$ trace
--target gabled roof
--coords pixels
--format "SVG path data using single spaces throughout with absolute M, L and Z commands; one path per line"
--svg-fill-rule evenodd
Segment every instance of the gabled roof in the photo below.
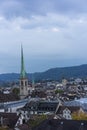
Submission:
M 57 114 L 62 114 L 63 112 L 66 108 L 70 110 L 71 112 L 71 113 L 79 111 L 81 108 L 82 107 L 76 106 L 59 106 L 59 108 L 57 112 Z
M 30 102 L 26 104 L 23 108 L 17 109 L 20 110 L 27 111 L 32 109 L 30 108 L 34 109 L 37 109 L 38 105 L 39 102 L 37 101 L 30 101 Z
M 32 101 L 28 103 L 22 108 L 17 110 L 22 110 L 26 111 L 31 110 L 44 111 L 47 110 L 45 111 L 50 111 L 46 109 L 49 108 L 49 109 L 52 108 L 51 110 L 54 111 L 56 110 L 57 106 L 59 103 L 60 102 L 51 102 L 47 101 L 49 102 L 45 101 L 36 101 L 38 102 L 34 101 Z M 32 108 L 33 109 L 31 109 L 31 108 Z

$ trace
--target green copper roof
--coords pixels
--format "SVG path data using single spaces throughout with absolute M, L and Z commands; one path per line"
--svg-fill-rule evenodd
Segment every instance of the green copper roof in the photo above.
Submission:
M 23 53 L 23 49 L 21 45 L 21 71 L 20 78 L 26 78 L 26 73 L 24 65 L 24 60 Z

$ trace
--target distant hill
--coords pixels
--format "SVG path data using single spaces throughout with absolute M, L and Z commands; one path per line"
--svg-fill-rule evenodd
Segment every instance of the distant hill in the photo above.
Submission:
M 49 79 L 50 81 L 50 79 L 54 80 L 58 80 L 64 77 L 67 78 L 72 78 L 70 77 L 76 78 L 77 77 L 82 78 L 86 78 L 87 76 L 87 64 L 83 65 L 77 66 L 68 67 L 54 68 L 48 70 L 44 72 L 33 73 L 33 76 L 35 80 L 42 80 Z M 20 76 L 19 74 L 15 73 L 9 73 L 5 74 L 0 74 L 0 82 L 7 81 L 18 81 Z M 29 79 L 31 80 L 32 78 L 32 74 L 27 74 Z
M 86 78 L 87 76 L 87 64 L 83 65 L 77 66 L 68 67 L 54 68 L 53 68 L 41 73 L 36 73 L 34 74 L 36 79 L 38 80 L 39 79 L 49 79 L 58 80 L 64 77 L 67 78 L 71 78 L 72 77 L 76 78 L 77 77 L 82 78 Z

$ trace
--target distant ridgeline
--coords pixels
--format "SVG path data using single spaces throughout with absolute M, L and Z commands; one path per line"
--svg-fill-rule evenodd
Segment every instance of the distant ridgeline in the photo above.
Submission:
M 83 78 L 87 78 L 87 64 L 85 65 L 75 66 L 69 67 L 55 68 L 50 69 L 44 72 L 40 72 L 31 74 L 27 74 L 29 78 L 29 80 L 32 80 L 32 76 L 33 77 L 35 81 L 42 80 L 59 80 L 63 78 L 63 77 L 66 78 L 72 78 L 70 77 L 77 78 L 75 77 Z M 6 74 L 0 74 L 0 83 L 4 82 L 13 81 L 18 81 L 20 76 L 19 74 L 15 73 L 8 73 Z

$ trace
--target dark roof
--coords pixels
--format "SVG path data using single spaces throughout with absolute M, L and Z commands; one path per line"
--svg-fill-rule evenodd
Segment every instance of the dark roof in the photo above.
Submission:
M 26 104 L 23 108 L 17 110 L 20 110 L 27 111 L 31 110 L 31 107 L 33 111 L 35 109 L 36 110 L 38 106 L 38 103 L 40 102 L 36 101 L 30 101 L 30 102 Z
M 32 92 L 31 97 L 36 97 L 37 96 L 41 98 L 45 98 L 46 96 L 46 95 L 45 91 L 39 90 L 35 90 L 37 91 Z
M 27 126 L 29 125 L 23 124 L 17 127 L 18 128 L 20 129 L 18 130 L 32 130 Z
M 2 120 L 3 124 L 10 127 L 10 128 L 14 128 L 14 127 L 16 124 L 19 117 L 18 117 L 16 113 L 0 113 L 0 120 L 2 117 Z M 0 121 L 0 125 L 3 125 L 1 123 Z
M 57 107 L 58 103 L 59 102 L 39 102 L 39 107 Z
M 22 110 L 26 111 L 33 110 L 44 111 L 42 110 L 46 111 L 45 110 L 47 111 L 48 110 L 51 111 L 49 110 L 55 111 L 57 107 L 57 105 L 60 103 L 56 102 L 42 101 L 36 101 L 38 102 L 34 101 L 32 101 L 28 103 L 22 108 L 21 109 Z M 47 109 L 47 108 L 48 108 L 49 109 Z M 20 110 L 20 109 L 19 109 L 19 110 Z
M 44 121 L 34 128 L 31 130 L 87 130 L 87 121 L 83 121 L 71 120 L 62 120 L 53 119 L 49 120 L 46 120 Z
M 64 111 L 67 107 L 71 112 L 71 113 L 79 111 L 81 107 L 77 106 L 59 106 L 59 108 L 57 112 L 57 114 L 62 114 L 63 113 L 63 109 Z
M 26 109 L 28 107 L 32 107 L 33 105 L 33 107 L 37 106 L 39 102 L 37 101 L 31 101 L 25 105 Z
M 6 102 L 19 100 L 18 96 L 14 94 L 10 93 L 11 94 L 6 94 L 0 93 L 0 103 Z

